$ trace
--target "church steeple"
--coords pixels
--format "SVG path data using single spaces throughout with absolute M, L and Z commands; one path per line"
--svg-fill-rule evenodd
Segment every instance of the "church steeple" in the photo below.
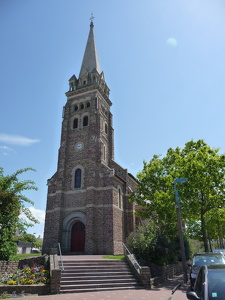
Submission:
M 80 89 L 88 86 L 95 85 L 101 88 L 101 89 L 108 98 L 110 91 L 105 81 L 104 77 L 104 73 L 101 71 L 100 66 L 94 35 L 94 31 L 93 16 L 91 18 L 90 29 L 88 38 L 82 62 L 80 71 L 78 79 L 74 74 L 69 80 L 69 92 L 71 92 L 77 89 Z
M 101 73 L 96 46 L 95 41 L 93 27 L 94 29 L 94 25 L 92 21 L 91 21 L 90 25 L 90 29 L 88 38 L 84 55 L 80 71 L 79 78 L 91 72 L 95 69 L 99 74 Z
M 59 243 L 64 254 L 81 254 L 118 255 L 124 252 L 123 243 L 129 234 L 135 228 L 134 204 L 127 201 L 130 191 L 135 190 L 136 182 L 132 176 L 114 160 L 114 139 L 113 118 L 110 108 L 112 104 L 109 98 L 109 89 L 105 81 L 103 73 L 100 69 L 93 32 L 93 16 L 91 16 L 90 30 L 78 79 L 74 74 L 69 81 L 69 90 L 66 94 L 67 100 L 63 110 L 63 115 L 60 146 L 58 154 L 57 172 L 48 180 L 48 194 L 46 210 L 45 227 L 43 246 L 43 253 L 47 253 Z

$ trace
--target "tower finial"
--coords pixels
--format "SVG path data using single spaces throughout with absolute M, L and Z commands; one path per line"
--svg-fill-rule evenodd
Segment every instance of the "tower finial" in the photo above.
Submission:
M 90 17 L 91 23 L 92 26 L 93 24 L 93 20 L 95 17 L 93 15 L 93 11 L 91 14 L 91 19 Z

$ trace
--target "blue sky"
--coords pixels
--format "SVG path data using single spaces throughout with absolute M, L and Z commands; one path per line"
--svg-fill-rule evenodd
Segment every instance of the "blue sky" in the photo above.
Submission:
M 89 31 L 91 13 L 94 13 L 94 31 L 101 68 L 104 72 L 106 81 L 111 90 L 110 99 L 113 103 L 112 109 L 115 134 L 115 161 L 134 175 L 143 168 L 143 160 L 149 161 L 155 153 L 164 155 L 169 147 L 183 147 L 186 142 L 192 139 L 203 139 L 212 147 L 219 148 L 225 153 L 225 120 L 224 116 L 225 106 L 225 0 L 139 0 L 115 0 L 111 1 L 95 0 L 78 1 L 74 0 L 0 0 L 0 95 L 1 107 L 0 130 L 0 166 L 4 168 L 5 174 L 11 174 L 21 168 L 30 167 L 35 168 L 38 172 L 29 172 L 19 178 L 34 180 L 39 190 L 27 192 L 26 195 L 36 203 L 31 212 L 42 222 L 27 231 L 30 233 L 43 234 L 47 190 L 46 181 L 56 172 L 58 151 L 60 142 L 62 115 L 62 109 L 66 101 L 65 93 L 68 89 L 68 80 L 74 74 L 78 77 Z

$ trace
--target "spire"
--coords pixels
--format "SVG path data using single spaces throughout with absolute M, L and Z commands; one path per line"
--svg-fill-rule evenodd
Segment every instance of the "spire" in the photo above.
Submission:
M 88 38 L 82 63 L 79 76 L 78 79 L 74 74 L 69 80 L 69 92 L 73 92 L 77 89 L 81 89 L 92 85 L 101 88 L 101 90 L 108 98 L 109 96 L 110 90 L 107 85 L 105 81 L 104 74 L 105 73 L 101 71 L 97 53 L 94 36 L 93 27 L 94 29 L 93 18 L 94 20 L 93 14 L 90 19 L 91 21 L 90 25 L 90 29 Z
M 84 55 L 80 71 L 79 78 L 86 74 L 91 72 L 95 69 L 99 74 L 101 73 L 96 46 L 95 43 L 94 34 L 93 27 L 94 29 L 93 18 L 94 18 L 92 14 L 92 16 L 90 19 L 91 19 L 89 35 L 88 38 Z

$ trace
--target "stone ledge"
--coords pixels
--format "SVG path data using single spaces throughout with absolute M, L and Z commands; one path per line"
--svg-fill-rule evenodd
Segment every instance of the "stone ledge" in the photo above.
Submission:
M 21 294 L 22 292 L 28 294 L 32 294 L 45 295 L 50 294 L 50 284 L 41 284 L 37 285 L 33 284 L 35 285 L 0 285 L 0 295 L 5 292 L 9 293 L 7 294 L 13 294 L 11 293 L 16 292 L 17 294 Z

